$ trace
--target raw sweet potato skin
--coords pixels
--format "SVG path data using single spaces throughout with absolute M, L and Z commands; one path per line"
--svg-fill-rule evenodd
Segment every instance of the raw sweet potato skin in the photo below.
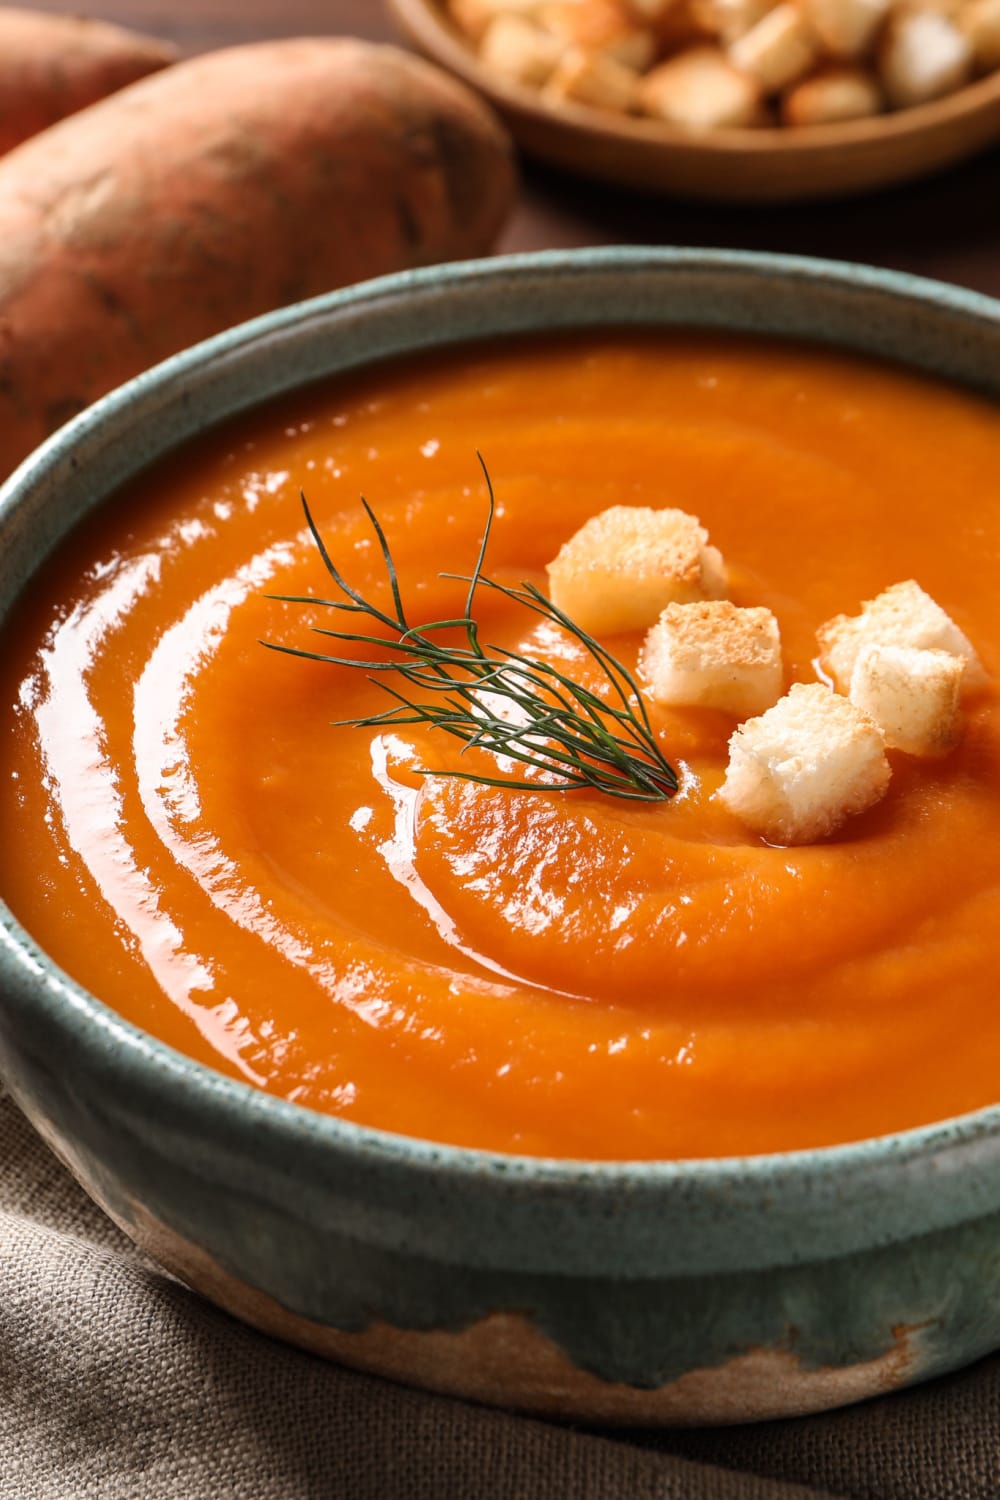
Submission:
M 69 115 L 174 62 L 179 53 L 172 44 L 101 21 L 0 6 L 0 154 Z
M 513 201 L 516 179 L 510 140 L 486 104 L 438 69 L 396 49 L 345 39 L 317 38 L 254 45 L 206 54 L 137 83 L 29 140 L 0 161 L 0 478 L 52 431 L 100 395 L 173 352 L 266 310 L 392 270 L 482 254 L 492 246 Z

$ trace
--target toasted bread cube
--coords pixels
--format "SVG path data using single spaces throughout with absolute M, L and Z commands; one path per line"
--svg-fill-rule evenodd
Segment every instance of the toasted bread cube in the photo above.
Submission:
M 860 68 L 843 66 L 829 68 L 800 82 L 786 92 L 781 101 L 781 116 L 783 123 L 795 127 L 809 126 L 870 117 L 879 114 L 884 107 L 884 100 L 877 77 Z
M 666 60 L 688 49 L 708 43 L 715 47 L 718 40 L 718 29 L 714 13 L 714 0 L 674 0 L 673 4 L 656 20 L 653 26 L 659 55 Z
M 741 608 L 725 600 L 668 605 L 646 636 L 639 656 L 639 671 L 648 687 L 650 699 L 659 704 L 709 707 L 724 710 L 742 718 L 761 713 L 780 697 L 784 683 L 779 627 L 773 614 L 764 607 Z
M 727 47 L 744 35 L 775 7 L 779 0 L 711 0 L 710 9 L 714 31 L 722 43 Z
M 921 13 L 933 13 L 957 22 L 962 5 L 962 0 L 894 0 L 890 13 L 892 18 L 906 14 Z
M 943 609 L 913 579 L 892 586 L 872 600 L 865 601 L 858 616 L 838 616 L 825 623 L 817 632 L 821 665 L 842 692 L 849 692 L 853 672 L 860 651 L 866 644 L 887 645 L 946 651 L 966 661 L 964 683 L 967 688 L 979 688 L 988 680 L 972 645 Z
M 637 71 L 645 70 L 653 63 L 656 53 L 656 39 L 648 26 L 639 25 L 629 10 L 615 0 L 549 0 L 538 13 L 539 23 L 556 37 L 564 50 L 579 49 L 589 54 L 598 54 Z
M 515 83 L 538 89 L 548 80 L 560 60 L 561 50 L 558 42 L 549 34 L 529 21 L 516 16 L 499 16 L 489 25 L 480 43 L 479 60 L 491 71 Z
M 961 9 L 958 23 L 971 44 L 977 67 L 982 70 L 1000 68 L 1000 0 L 972 0 Z
M 753 80 L 733 66 L 721 50 L 714 47 L 698 47 L 687 51 L 653 69 L 641 82 L 639 95 L 641 109 L 649 115 L 687 129 L 696 130 L 752 126 L 758 122 L 761 103 L 760 90 Z
M 932 12 L 917 12 L 895 16 L 889 27 L 879 52 L 879 69 L 885 91 L 893 107 L 902 108 L 927 102 L 960 88 L 970 77 L 973 64 L 973 52 L 970 40 L 956 24 L 946 16 Z
M 557 102 L 571 102 L 627 114 L 638 105 L 638 73 L 605 55 L 573 49 L 563 57 L 543 89 L 543 96 Z
M 655 23 L 662 19 L 670 9 L 676 5 L 677 0 L 626 0 L 627 7 L 634 17 L 641 23 L 646 24 Z
M 957 736 L 958 711 L 965 660 L 946 651 L 887 645 L 867 645 L 860 650 L 851 677 L 849 698 L 881 727 L 888 746 L 916 756 L 938 756 L 953 747 Z
M 516 16 L 523 19 L 532 20 L 542 7 L 544 0 L 448 0 L 448 11 L 456 26 L 475 43 L 479 43 L 492 22 L 500 16 Z
M 724 597 L 727 580 L 721 554 L 708 543 L 707 533 L 696 518 L 680 510 L 614 506 L 591 518 L 566 542 L 548 568 L 550 600 L 588 633 L 598 636 L 649 627 L 669 603 Z
M 881 730 L 869 717 L 847 699 L 821 684 L 796 684 L 766 713 L 743 724 L 730 739 L 730 757 L 725 779 L 718 795 L 730 810 L 769 841 L 780 844 L 802 844 L 825 838 L 848 818 L 873 806 L 885 793 L 891 776 Z
M 784 0 L 728 47 L 728 56 L 733 65 L 757 81 L 764 93 L 775 93 L 804 76 L 816 61 L 819 51 L 818 38 L 799 6 L 789 0 Z
M 853 60 L 863 57 L 871 48 L 879 30 L 889 13 L 892 0 L 799 0 L 805 15 L 819 39 L 823 49 L 830 57 L 840 60 Z

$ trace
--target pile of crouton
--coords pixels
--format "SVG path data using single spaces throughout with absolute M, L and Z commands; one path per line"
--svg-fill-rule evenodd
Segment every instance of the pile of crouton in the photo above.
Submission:
M 728 768 L 718 796 L 738 818 L 770 842 L 783 845 L 815 842 L 834 832 L 847 818 L 873 806 L 886 793 L 891 773 L 886 749 L 924 758 L 944 754 L 957 743 L 961 695 L 981 689 L 988 681 L 973 646 L 945 611 L 912 579 L 892 585 L 852 616 L 839 615 L 817 629 L 819 681 L 785 686 L 779 623 L 766 607 L 739 607 L 728 599 L 725 561 L 697 518 L 681 510 L 615 506 L 588 520 L 563 546 L 548 568 L 550 598 L 581 629 L 594 636 L 645 630 L 637 667 L 647 699 L 660 706 L 715 708 L 743 720 L 730 739 Z
M 539 91 L 544 100 L 648 117 L 693 131 L 778 125 L 798 127 L 860 119 L 929 102 L 1000 66 L 1000 0 L 446 0 L 452 20 L 475 49 L 483 66 L 504 80 Z

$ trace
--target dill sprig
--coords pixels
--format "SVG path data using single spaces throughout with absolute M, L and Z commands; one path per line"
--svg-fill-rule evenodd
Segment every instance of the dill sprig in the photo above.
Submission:
M 344 599 L 281 595 L 273 598 L 367 617 L 392 632 L 390 636 L 314 627 L 315 633 L 342 643 L 390 648 L 398 655 L 386 660 L 326 654 L 266 641 L 271 649 L 312 660 L 365 670 L 370 680 L 396 701 L 382 713 L 335 722 L 352 727 L 384 727 L 417 724 L 438 729 L 460 741 L 464 749 L 478 748 L 559 777 L 548 783 L 460 770 L 420 771 L 507 788 L 558 792 L 588 787 L 622 799 L 664 801 L 678 790 L 677 775 L 657 746 L 637 684 L 627 669 L 532 584 L 511 588 L 484 575 L 483 567 L 495 513 L 494 490 L 485 464 L 479 455 L 488 491 L 488 515 L 472 575 L 441 574 L 469 584 L 463 616 L 414 626 L 406 616 L 393 557 L 380 522 L 367 501 L 361 499 L 382 553 L 393 605 L 392 613 L 363 597 L 338 571 L 316 526 L 304 493 L 301 497 L 307 524 L 326 568 Z M 483 646 L 473 614 L 476 592 L 490 589 L 564 629 L 596 663 L 611 691 L 610 702 L 550 664 L 497 646 Z M 464 645 L 442 638 L 444 631 L 464 634 Z M 383 680 L 390 674 L 413 690 L 412 694 Z

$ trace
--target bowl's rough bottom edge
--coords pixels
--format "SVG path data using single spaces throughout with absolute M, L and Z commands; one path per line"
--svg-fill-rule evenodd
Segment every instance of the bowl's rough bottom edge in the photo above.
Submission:
M 579 1367 L 523 1313 L 496 1312 L 458 1331 L 400 1329 L 378 1321 L 362 1332 L 342 1331 L 291 1312 L 272 1298 L 237 1279 L 203 1250 L 151 1215 L 143 1206 L 132 1202 L 129 1220 L 113 1215 L 120 1226 L 148 1256 L 214 1304 L 268 1335 L 361 1371 L 434 1392 L 551 1418 L 634 1426 L 683 1426 L 735 1424 L 825 1411 L 888 1393 L 922 1378 L 918 1328 L 896 1328 L 892 1346 L 878 1358 L 845 1367 L 808 1367 L 785 1348 L 758 1348 L 740 1354 L 720 1366 L 691 1370 L 660 1388 L 646 1389 L 607 1381 Z

